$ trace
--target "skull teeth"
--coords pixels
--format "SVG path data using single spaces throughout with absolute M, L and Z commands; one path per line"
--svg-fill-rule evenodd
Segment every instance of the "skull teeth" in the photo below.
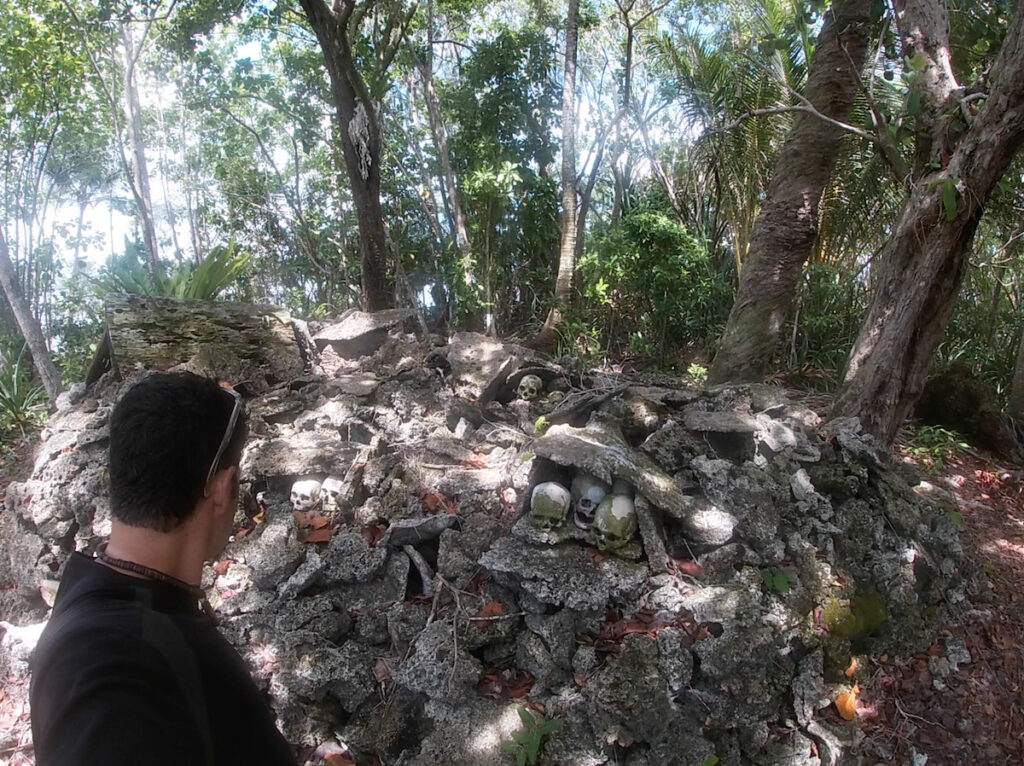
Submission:
M 574 515 L 574 522 L 577 527 L 581 529 L 586 530 L 592 526 L 594 518 L 594 513 L 591 511 L 583 511 L 578 509 Z

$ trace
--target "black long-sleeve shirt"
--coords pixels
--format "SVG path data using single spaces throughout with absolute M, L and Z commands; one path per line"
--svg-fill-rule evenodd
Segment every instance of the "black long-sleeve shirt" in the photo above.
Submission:
M 33 656 L 30 699 L 36 766 L 68 766 L 145 764 L 149 766 L 215 766 L 263 764 L 295 766 L 294 752 L 276 728 L 271 710 L 236 652 L 183 588 L 121 574 L 83 555 L 74 553 L 66 566 L 51 618 Z

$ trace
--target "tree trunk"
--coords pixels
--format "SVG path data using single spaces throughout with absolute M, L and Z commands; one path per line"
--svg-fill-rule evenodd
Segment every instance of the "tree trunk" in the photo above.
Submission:
M 709 383 L 761 381 L 772 360 L 785 320 L 790 313 L 804 266 L 811 254 L 817 232 L 818 204 L 831 175 L 844 131 L 814 115 L 803 111 L 797 115 L 777 161 L 767 193 L 751 233 L 748 252 L 743 264 L 738 292 L 709 375 Z M 860 76 L 871 38 L 871 4 L 858 0 L 836 0 L 828 12 L 809 64 L 805 98 L 820 114 L 845 123 L 860 85 Z
M 1024 332 L 1022 332 L 1017 354 L 1013 378 L 1012 380 L 1007 410 L 1009 415 L 1018 420 L 1024 422 Z
M 52 406 L 62 389 L 60 376 L 54 364 L 38 321 L 34 317 L 18 286 L 15 271 L 3 233 L 0 230 L 0 286 L 14 315 L 15 320 L 32 356 L 33 362 Z
M 321 0 L 299 0 L 321 47 L 330 79 L 347 173 L 349 177 L 360 237 L 361 277 L 364 308 L 372 312 L 391 307 L 393 302 L 391 292 L 388 288 L 386 235 L 380 203 L 380 128 L 374 104 L 351 51 L 349 26 L 355 6 L 354 0 L 334 3 L 334 11 Z
M 557 329 L 562 317 L 561 311 L 569 303 L 574 272 L 577 231 L 577 201 L 575 147 L 575 88 L 578 30 L 579 0 L 569 0 L 567 13 L 564 67 L 562 91 L 561 154 L 561 182 L 562 186 L 560 242 L 554 299 L 554 305 L 550 310 L 543 326 L 533 342 L 540 348 L 554 348 L 557 337 Z
M 89 382 L 103 366 L 104 356 L 119 377 L 129 374 L 139 365 L 149 369 L 165 370 L 184 364 L 199 374 L 213 374 L 234 384 L 245 383 L 249 393 L 260 393 L 275 385 L 301 375 L 304 364 L 289 312 L 276 306 L 223 301 L 186 300 L 110 293 L 104 299 L 106 326 L 105 346 L 98 351 Z
M 132 189 L 141 222 L 144 243 L 147 255 L 147 265 L 151 274 L 158 264 L 158 248 L 149 179 L 141 117 L 141 107 L 135 74 L 138 55 L 132 34 L 130 21 L 121 21 L 120 30 L 124 53 L 123 81 L 126 117 L 126 130 L 131 153 L 131 168 L 133 176 Z
M 1015 12 L 1000 53 L 990 69 L 988 94 L 944 168 L 916 179 L 914 189 L 898 224 L 876 262 L 880 262 L 873 301 L 850 356 L 843 387 L 835 403 L 834 414 L 860 417 L 866 428 L 889 444 L 921 393 L 930 360 L 947 327 L 966 267 L 974 235 L 989 195 L 1024 142 L 1024 5 Z M 913 30 L 904 40 L 915 43 L 910 51 L 923 52 L 930 61 L 921 81 L 927 89 L 930 79 L 939 84 L 930 101 L 937 104 L 945 91 L 951 96 L 943 107 L 950 112 L 962 109 L 956 91 L 945 84 L 945 77 L 930 78 L 926 71 L 932 67 L 943 69 L 942 60 L 949 58 L 946 38 L 925 39 L 921 30 L 928 28 L 910 15 L 925 5 L 941 10 L 938 0 L 906 2 L 903 29 Z M 935 130 L 941 133 L 947 120 L 930 118 Z M 936 142 L 933 136 L 929 157 Z
M 468 231 L 454 172 L 451 163 L 447 141 L 447 135 L 436 94 L 433 88 L 431 66 L 429 62 L 419 64 L 428 119 L 441 167 L 441 178 L 448 203 L 447 209 L 450 216 L 449 224 L 453 233 L 457 251 L 460 257 L 464 282 L 467 286 L 472 285 L 475 279 L 472 254 L 468 236 Z

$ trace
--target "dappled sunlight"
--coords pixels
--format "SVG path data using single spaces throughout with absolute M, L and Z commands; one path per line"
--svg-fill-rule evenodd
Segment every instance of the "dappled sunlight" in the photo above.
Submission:
M 1005 557 L 1008 555 L 1017 557 L 1024 561 L 1024 544 L 1003 539 L 995 539 L 980 548 L 983 552 L 998 556 Z
M 502 742 L 511 740 L 511 734 L 522 726 L 517 710 L 520 705 L 516 704 L 510 704 L 505 706 L 497 716 L 489 723 L 479 728 L 471 737 L 468 743 L 468 751 L 477 754 L 493 754 L 496 758 Z

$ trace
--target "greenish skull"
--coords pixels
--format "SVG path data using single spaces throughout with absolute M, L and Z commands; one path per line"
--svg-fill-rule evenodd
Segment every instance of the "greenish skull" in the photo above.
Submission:
M 627 496 L 617 495 L 607 495 L 600 503 L 595 514 L 591 530 L 596 544 L 600 550 L 613 550 L 623 547 L 631 540 L 637 529 L 637 521 L 633 499 Z
M 544 482 L 536 486 L 531 495 L 530 518 L 532 523 L 540 529 L 549 530 L 562 526 L 565 521 L 571 498 L 569 490 L 556 482 Z
M 527 374 L 521 380 L 517 388 L 517 394 L 520 399 L 531 402 L 539 398 L 543 391 L 543 381 L 539 376 L 532 374 Z

